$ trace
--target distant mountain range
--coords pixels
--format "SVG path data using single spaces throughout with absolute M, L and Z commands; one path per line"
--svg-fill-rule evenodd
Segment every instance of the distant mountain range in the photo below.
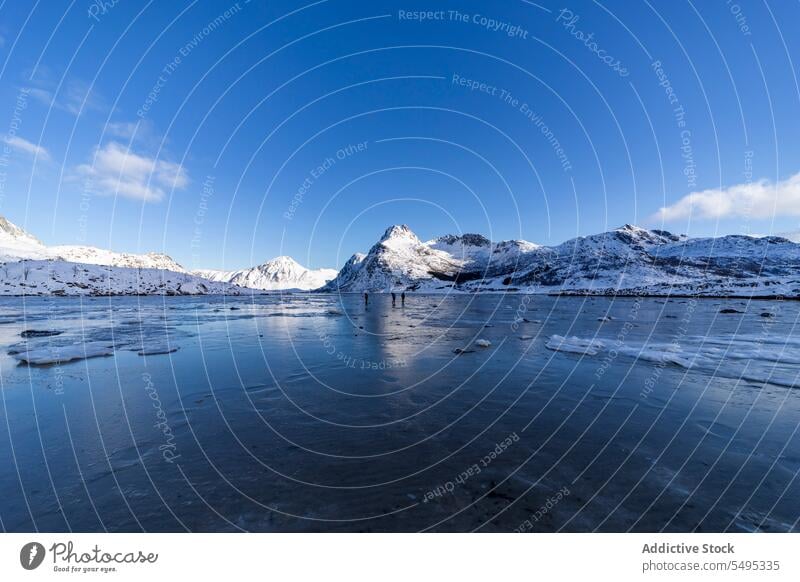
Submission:
M 173 295 L 186 294 L 238 294 L 256 291 L 309 290 L 319 288 L 336 276 L 338 271 L 331 269 L 310 270 L 305 268 L 289 257 L 279 257 L 253 268 L 236 271 L 199 270 L 190 272 L 166 254 L 156 253 L 139 254 L 119 253 L 94 247 L 69 245 L 47 246 L 31 234 L 0 216 L 0 295 L 90 295 L 145 294 Z
M 554 247 L 540 246 L 520 239 L 494 243 L 477 234 L 448 235 L 424 243 L 405 225 L 390 227 L 368 253 L 353 255 L 334 280 L 320 290 L 327 292 L 374 292 L 404 290 L 423 292 L 492 292 L 515 291 L 531 293 L 653 295 L 681 294 L 703 296 L 800 296 L 800 245 L 780 237 L 756 237 L 733 235 L 716 238 L 690 238 L 660 230 L 649 230 L 629 225 L 605 233 L 573 239 Z
M 186 273 L 184 269 L 168 255 L 156 253 L 150 253 L 142 255 L 115 252 L 88 246 L 66 245 L 48 247 L 26 231 L 0 216 L 0 262 L 16 261 L 21 259 L 34 260 L 53 260 L 87 264 L 129 268 L 158 269 Z
M 183 295 L 206 294 L 240 294 L 245 290 L 233 285 L 210 281 L 189 273 L 169 256 L 155 253 L 141 255 L 115 252 L 87 246 L 47 246 L 33 236 L 4 218 L 0 216 L 0 295 Z
M 252 289 L 272 291 L 293 289 L 300 290 L 312 290 L 321 287 L 336 277 L 338 272 L 334 269 L 325 269 L 311 270 L 304 267 L 288 256 L 280 256 L 256 267 L 235 271 L 197 270 L 191 272 L 196 275 L 213 281 L 229 283 Z
M 542 246 L 522 240 L 493 242 L 478 234 L 447 235 L 423 243 L 406 225 L 391 226 L 367 254 L 355 253 L 338 273 L 331 269 L 309 270 L 285 255 L 252 268 L 235 271 L 198 270 L 189 272 L 164 253 L 126 254 L 85 246 L 49 246 L 0 216 L 0 295 L 159 294 L 238 294 L 257 291 L 296 290 L 326 292 L 505 292 L 622 295 L 671 295 L 766 297 L 800 297 L 800 245 L 782 237 L 727 236 L 716 238 L 690 238 L 660 230 L 648 230 L 630 225 L 600 234 L 572 239 L 558 246 Z

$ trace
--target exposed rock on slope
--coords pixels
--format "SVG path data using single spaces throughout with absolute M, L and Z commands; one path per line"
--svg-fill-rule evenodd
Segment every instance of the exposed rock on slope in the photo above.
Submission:
M 532 293 L 633 294 L 655 295 L 678 294 L 709 296 L 778 296 L 795 297 L 800 295 L 800 245 L 779 237 L 753 237 L 733 235 L 717 238 L 690 238 L 659 230 L 649 230 L 629 225 L 605 233 L 573 239 L 551 248 L 519 240 L 493 243 L 481 235 L 446 235 L 423 244 L 406 225 L 390 227 L 368 254 L 354 256 L 323 290 L 329 292 L 412 290 L 431 292 L 519 291 Z

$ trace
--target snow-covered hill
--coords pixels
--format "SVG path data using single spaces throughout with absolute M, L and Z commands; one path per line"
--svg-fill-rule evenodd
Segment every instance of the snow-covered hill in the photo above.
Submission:
M 15 225 L 0 215 L 0 262 L 12 261 L 24 258 L 36 259 L 45 258 L 49 256 L 47 249 L 40 241 L 19 227 Z
M 142 268 L 166 270 L 183 273 L 188 273 L 184 268 L 168 255 L 161 253 L 134 254 L 126 253 L 121 253 L 85 246 L 54 246 L 49 249 L 59 258 L 72 262 L 130 268 Z
M 240 294 L 244 290 L 227 283 L 210 281 L 189 273 L 168 255 L 151 253 L 141 255 L 115 252 L 87 246 L 47 246 L 26 231 L 0 216 L 0 295 L 80 295 L 155 294 L 171 295 L 186 294 Z
M 48 246 L 0 216 L 0 295 L 43 294 L 239 294 L 245 290 L 318 290 L 324 292 L 398 291 L 441 292 L 505 292 L 581 294 L 736 296 L 767 296 L 800 297 L 800 245 L 782 237 L 727 236 L 716 238 L 690 238 L 659 230 L 648 230 L 629 225 L 605 233 L 573 239 L 548 248 L 518 239 L 495 243 L 478 234 L 446 235 L 424 243 L 405 225 L 391 226 L 367 254 L 355 253 L 338 273 L 330 269 L 308 270 L 289 257 L 279 257 L 256 267 L 230 272 L 201 270 L 189 273 L 167 255 L 118 253 L 87 246 Z
M 184 268 L 167 255 L 158 253 L 139 254 L 121 253 L 89 246 L 71 245 L 47 246 L 27 232 L 0 216 L 0 263 L 25 259 L 35 260 L 46 259 L 89 264 L 131 268 L 158 269 L 187 273 Z
M 573 239 L 552 248 L 518 240 L 493 243 L 479 234 L 449 235 L 422 243 L 406 225 L 390 227 L 366 255 L 354 255 L 336 277 L 322 291 L 345 292 L 406 290 L 432 292 L 518 291 L 531 293 L 624 294 L 662 295 L 679 294 L 710 296 L 800 296 L 800 245 L 779 237 L 751 237 L 734 235 L 717 238 L 690 238 L 659 230 L 648 230 L 629 225 L 605 233 Z
M 324 269 L 312 270 L 304 267 L 288 256 L 280 256 L 256 267 L 235 271 L 196 270 L 193 274 L 206 278 L 212 281 L 230 283 L 252 289 L 273 291 L 278 290 L 312 290 L 321 287 L 337 276 L 337 271 L 333 269 Z
M 214 294 L 237 295 L 247 292 L 234 285 L 210 281 L 190 274 L 157 269 L 143 269 L 75 263 L 57 260 L 23 260 L 0 264 L 0 295 L 181 295 Z

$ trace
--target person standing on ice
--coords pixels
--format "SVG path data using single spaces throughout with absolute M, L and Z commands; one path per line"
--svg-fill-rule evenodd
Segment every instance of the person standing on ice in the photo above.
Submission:
M 395 292 L 391 292 L 392 302 L 392 306 L 395 307 L 396 303 L 396 294 Z
M 365 308 L 368 304 L 368 294 L 365 290 L 364 295 L 364 300 Z
M 401 292 L 401 306 L 404 306 L 405 302 L 405 291 Z

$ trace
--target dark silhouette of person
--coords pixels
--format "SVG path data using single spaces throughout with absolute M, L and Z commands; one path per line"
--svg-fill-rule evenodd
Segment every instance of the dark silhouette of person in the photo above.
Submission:
M 365 308 L 368 304 L 368 293 L 366 292 L 364 292 L 364 300 Z
M 401 294 L 401 305 L 403 305 L 404 307 L 405 301 L 405 293 L 404 290 Z
M 396 295 L 393 291 L 391 294 L 392 300 L 392 306 L 394 307 L 396 304 Z

